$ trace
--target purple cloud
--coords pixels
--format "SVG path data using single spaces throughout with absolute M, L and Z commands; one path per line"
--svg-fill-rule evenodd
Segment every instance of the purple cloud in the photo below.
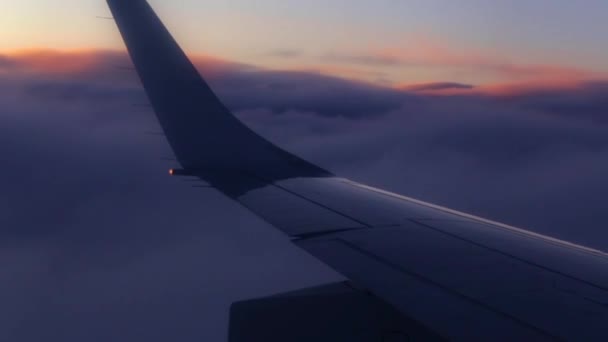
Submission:
M 431 83 L 416 84 L 405 86 L 400 89 L 411 92 L 422 92 L 437 91 L 457 89 L 472 89 L 475 87 L 472 85 L 453 82 L 435 82 Z
M 166 176 L 166 170 L 173 166 L 170 150 L 162 137 L 144 134 L 159 129 L 151 111 L 145 105 L 145 97 L 132 71 L 115 66 L 129 66 L 123 54 L 111 53 L 95 54 L 94 63 L 78 64 L 75 56 L 69 56 L 77 68 L 47 70 L 30 61 L 26 68 L 9 67 L 0 82 L 1 119 L 0 150 L 4 167 L 0 187 L 0 261 L 0 340 L 33 341 L 44 339 L 67 341 L 123 340 L 180 341 L 218 340 L 225 337 L 228 305 L 233 301 L 311 285 L 339 277 L 295 248 L 271 227 L 212 190 L 193 189 L 190 184 Z M 248 66 L 207 59 L 201 68 L 220 97 L 252 128 L 284 147 L 343 176 L 412 196 L 607 250 L 608 246 L 606 193 L 608 189 L 608 125 L 604 124 L 607 84 L 598 81 L 568 90 L 525 91 L 508 97 L 477 93 L 453 96 L 418 94 L 309 73 L 271 72 Z

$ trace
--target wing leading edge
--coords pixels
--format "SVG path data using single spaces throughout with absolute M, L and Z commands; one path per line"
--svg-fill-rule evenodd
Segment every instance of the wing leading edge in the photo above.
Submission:
M 404 314 L 449 339 L 522 339 L 548 340 L 561 339 L 608 340 L 608 256 L 602 252 L 468 215 L 342 179 L 271 144 L 238 121 L 217 98 L 145 0 L 107 0 L 156 115 L 178 160 L 189 173 L 201 178 L 290 236 L 296 244 L 396 308 Z

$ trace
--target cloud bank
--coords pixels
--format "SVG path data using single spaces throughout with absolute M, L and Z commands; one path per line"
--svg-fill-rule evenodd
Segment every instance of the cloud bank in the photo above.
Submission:
M 0 56 L 0 153 L 3 163 L 0 203 L 0 340 L 123 341 L 212 341 L 225 339 L 228 305 L 233 301 L 333 280 L 339 277 L 290 245 L 283 236 L 241 208 L 212 191 L 191 188 L 191 184 L 165 176 L 172 156 L 162 137 L 145 133 L 159 130 L 126 56 L 113 51 L 31 51 Z M 608 203 L 604 200 L 608 190 L 608 102 L 608 82 L 592 81 L 475 87 L 445 82 L 394 89 L 312 73 L 272 71 L 201 56 L 195 62 L 222 99 L 251 127 L 280 145 L 343 176 L 415 197 L 602 249 L 608 249 Z

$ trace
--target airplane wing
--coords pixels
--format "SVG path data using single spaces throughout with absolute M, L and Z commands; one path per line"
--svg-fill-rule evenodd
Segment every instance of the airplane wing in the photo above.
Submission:
M 212 91 L 145 0 L 107 0 L 142 83 L 167 138 L 182 168 L 173 173 L 199 177 L 230 198 L 240 203 L 292 238 L 294 243 L 341 273 L 355 284 L 446 339 L 465 340 L 589 340 L 608 341 L 608 255 L 602 252 L 444 208 L 340 178 L 275 146 L 249 129 L 231 114 Z

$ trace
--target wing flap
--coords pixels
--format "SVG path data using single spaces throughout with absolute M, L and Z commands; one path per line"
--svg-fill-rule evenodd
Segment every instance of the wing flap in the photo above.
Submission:
M 608 339 L 608 331 L 604 328 L 608 322 L 608 309 L 600 300 L 606 297 L 606 292 L 579 280 L 438 232 L 413 223 L 399 227 L 343 232 L 320 238 L 297 241 L 298 245 L 325 262 L 353 281 L 396 307 L 407 315 L 432 328 L 451 340 L 495 340 L 497 330 L 505 340 L 551 340 L 555 339 L 600 341 Z

